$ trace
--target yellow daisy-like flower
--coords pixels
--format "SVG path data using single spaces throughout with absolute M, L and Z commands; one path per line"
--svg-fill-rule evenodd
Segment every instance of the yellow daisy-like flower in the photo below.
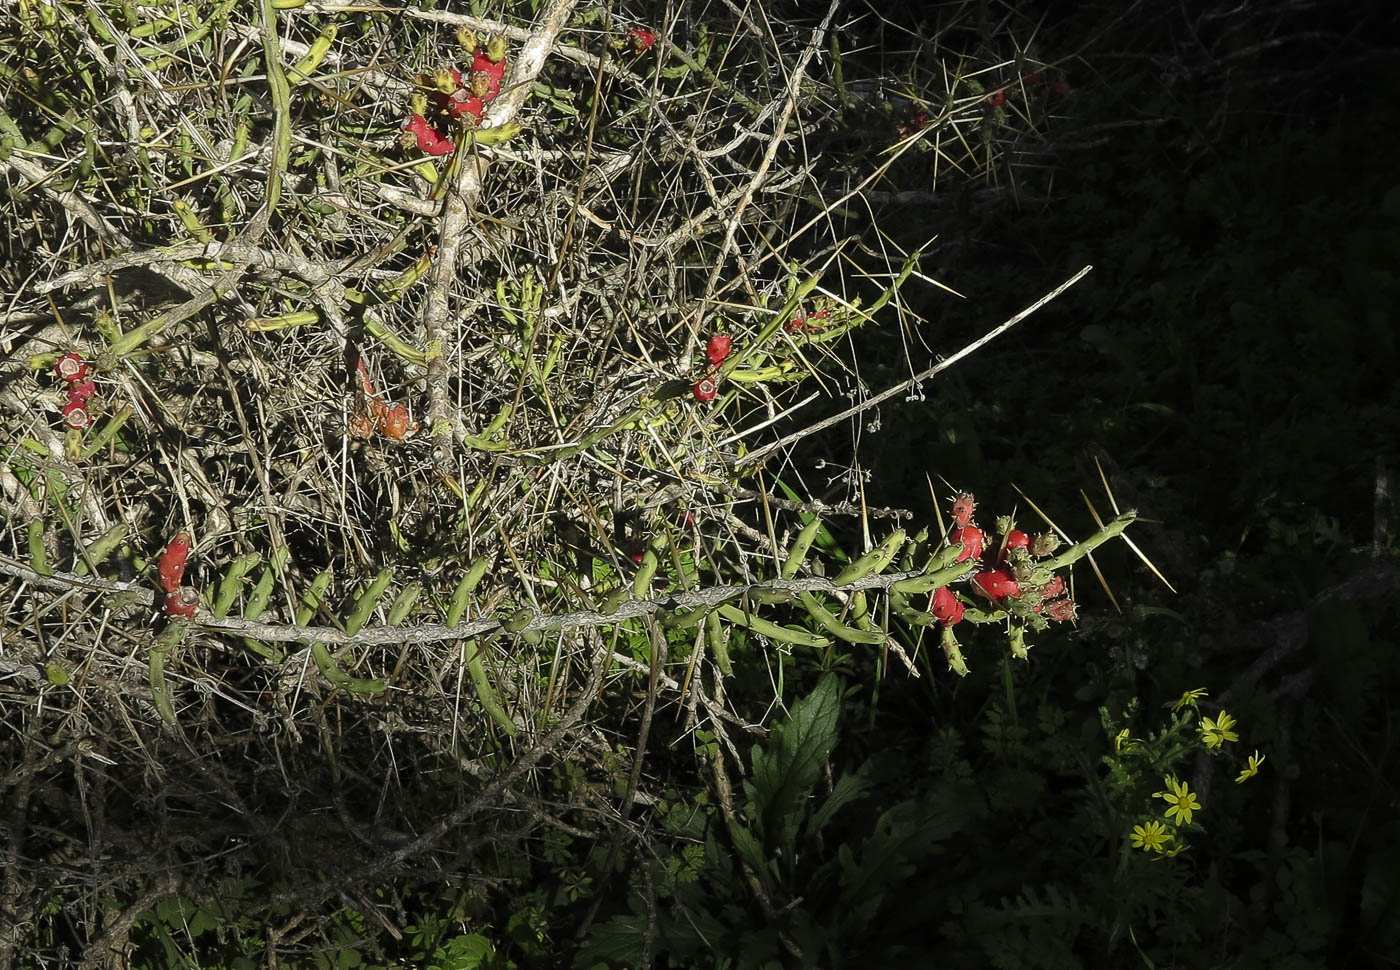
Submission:
M 1190 846 L 1186 843 L 1178 840 L 1172 844 L 1170 848 L 1165 849 L 1163 855 L 1167 858 L 1175 857 L 1185 850 Z
M 1234 781 L 1238 784 L 1256 775 L 1266 756 L 1260 755 L 1257 750 L 1249 757 L 1247 766 Z
M 1209 748 L 1215 749 L 1220 747 L 1225 741 L 1238 741 L 1239 735 L 1231 729 L 1238 723 L 1228 713 L 1222 710 L 1216 719 L 1203 718 L 1198 726 L 1198 731 L 1201 735 L 1202 742 Z
M 1207 690 L 1202 688 L 1185 691 L 1173 707 L 1173 712 L 1179 711 L 1184 707 L 1188 706 L 1195 707 L 1198 699 L 1207 695 Z
M 1179 782 L 1174 776 L 1167 776 L 1164 780 L 1168 788 L 1167 791 L 1155 793 L 1153 797 L 1161 797 L 1170 804 L 1164 815 L 1170 819 L 1175 818 L 1179 824 L 1185 825 L 1190 823 L 1193 812 L 1202 808 L 1194 793 L 1190 792 L 1187 783 Z
M 1164 825 L 1160 821 L 1152 820 L 1143 825 L 1135 825 L 1129 839 L 1134 848 L 1161 853 L 1170 837 Z

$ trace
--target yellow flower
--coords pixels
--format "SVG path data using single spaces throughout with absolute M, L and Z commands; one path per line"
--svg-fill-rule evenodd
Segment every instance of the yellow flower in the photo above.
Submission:
M 1207 695 L 1206 689 L 1202 688 L 1185 691 L 1173 707 L 1173 712 L 1178 711 L 1187 706 L 1195 707 L 1198 699 Z
M 1134 848 L 1140 848 L 1146 851 L 1154 851 L 1161 853 L 1165 845 L 1170 839 L 1165 827 L 1160 821 L 1152 820 L 1143 825 L 1135 825 L 1130 836 L 1130 841 Z
M 1169 791 L 1155 793 L 1153 797 L 1161 797 L 1170 804 L 1165 814 L 1169 819 L 1175 817 L 1179 824 L 1185 825 L 1190 823 L 1193 812 L 1202 808 L 1195 795 L 1189 791 L 1188 785 L 1172 776 L 1166 776 L 1164 780 Z
M 1187 843 L 1177 840 L 1169 848 L 1164 851 L 1164 857 L 1170 858 L 1178 855 L 1189 847 Z
M 1222 710 L 1217 719 L 1203 718 L 1197 728 L 1203 742 L 1208 748 L 1218 748 L 1226 741 L 1238 741 L 1239 737 L 1237 733 L 1230 729 L 1238 723 L 1228 713 Z
M 1131 739 L 1129 730 L 1126 727 L 1117 733 L 1114 740 L 1115 753 L 1121 753 L 1123 750 L 1136 747 L 1141 743 L 1135 739 Z
M 1261 756 L 1257 750 L 1249 757 L 1247 766 L 1239 775 L 1235 780 L 1237 784 L 1241 783 L 1257 774 L 1259 769 L 1266 757 L 1262 755 Z

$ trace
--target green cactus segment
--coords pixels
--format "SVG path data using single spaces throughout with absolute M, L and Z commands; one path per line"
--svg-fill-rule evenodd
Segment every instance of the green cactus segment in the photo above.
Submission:
M 284 569 L 289 557 L 287 549 L 283 547 L 273 553 L 271 562 L 263 570 L 249 595 L 244 611 L 245 618 L 256 622 L 267 609 L 276 576 Z M 279 665 L 284 659 L 282 652 L 271 646 L 250 638 L 244 638 L 245 645 L 253 652 Z
M 1055 557 L 1041 562 L 1039 566 L 1053 572 L 1082 558 L 1104 543 L 1119 536 L 1136 519 L 1137 511 L 1129 510 L 1119 515 L 1093 535 L 1069 547 Z
M 928 529 L 926 527 L 919 530 L 906 544 L 900 558 L 900 567 L 902 571 L 911 571 L 915 568 L 915 564 L 927 548 Z
M 630 599 L 630 590 L 624 587 L 613 591 L 605 598 L 598 610 L 605 615 L 613 615 L 620 609 L 622 605 Z
M 296 625 L 301 626 L 307 625 L 312 617 L 320 606 L 326 591 L 329 587 L 332 577 L 328 569 L 318 574 L 314 579 L 302 598 L 302 605 L 298 610 L 296 616 Z
M 661 615 L 661 624 L 668 630 L 683 630 L 698 627 L 705 619 L 707 611 L 703 608 L 666 612 Z
M 722 676 L 730 676 L 733 672 L 733 668 L 728 651 L 728 632 L 724 627 L 717 612 L 710 612 L 705 619 L 705 627 L 706 641 L 715 664 Z
M 211 612 L 214 617 L 222 618 L 227 615 L 242 588 L 243 581 L 247 574 L 261 562 L 261 555 L 257 553 L 250 553 L 236 558 L 229 567 L 220 584 Z
M 892 588 L 894 592 L 906 595 L 931 592 L 940 587 L 959 580 L 974 568 L 967 563 L 957 563 L 956 559 L 962 550 L 959 546 L 952 546 L 943 550 L 929 564 L 924 574 L 895 582 Z
M 1011 653 L 1016 658 L 1022 660 L 1028 660 L 1029 645 L 1025 641 L 1025 628 L 1019 625 L 1012 625 L 1008 634 L 1008 640 Z
M 393 570 L 385 569 L 380 571 L 365 590 L 356 600 L 346 620 L 345 627 L 347 635 L 354 636 L 363 628 L 371 614 L 386 591 L 393 578 Z
M 829 646 L 833 643 L 829 638 L 804 630 L 781 626 L 744 611 L 731 605 L 725 604 L 718 607 L 717 611 L 721 617 L 752 632 L 777 641 L 821 649 Z
M 803 564 L 823 524 L 820 517 L 814 516 L 797 535 L 792 544 L 787 558 L 784 562 L 781 571 L 781 578 L 787 580 L 795 577 Z
M 316 642 L 311 644 L 312 657 L 323 677 L 334 687 L 360 694 L 377 694 L 387 690 L 387 684 L 379 679 L 368 679 L 353 677 L 342 670 L 323 643 Z
M 522 608 L 512 613 L 501 622 L 502 629 L 510 633 L 517 633 L 523 630 L 536 616 L 536 612 L 528 608 Z
M 475 559 L 459 582 L 450 601 L 446 616 L 446 625 L 454 627 L 459 624 L 469 603 L 471 595 L 484 576 L 489 566 L 489 560 L 484 557 Z
M 79 458 L 85 461 L 90 459 L 110 443 L 134 412 L 132 408 L 126 407 L 107 418 L 97 432 L 86 437 L 83 447 L 79 454 Z
M 516 726 L 501 705 L 493 687 L 488 679 L 477 640 L 471 639 L 463 642 L 463 658 L 466 665 L 479 701 L 483 708 L 496 724 L 508 735 L 515 735 Z
M 402 589 L 391 605 L 388 616 L 388 625 L 393 626 L 401 625 L 411 612 L 422 592 L 424 587 L 419 583 L 410 583 Z
M 966 677 L 970 672 L 951 628 L 944 628 L 941 639 L 941 645 L 943 649 L 951 670 L 961 677 Z
M 904 529 L 897 529 L 880 545 L 858 558 L 839 573 L 833 582 L 838 586 L 848 585 L 858 580 L 880 572 L 887 567 L 907 539 Z
M 287 72 L 288 81 L 294 85 L 305 83 L 309 79 L 331 48 L 337 34 L 337 25 L 328 23 L 306 54 Z
M 127 538 L 130 530 L 126 523 L 118 523 L 85 547 L 84 552 L 74 571 L 76 575 L 88 575 L 89 565 L 94 569 L 107 559 Z
M 659 561 L 655 551 L 649 548 L 643 553 L 643 558 L 633 579 L 632 591 L 634 598 L 643 599 L 649 595 L 652 581 L 658 569 Z
M 938 622 L 938 618 L 931 613 L 919 610 L 910 606 L 906 598 L 898 593 L 892 593 L 889 600 L 892 609 L 896 615 L 909 624 L 917 626 L 931 626 Z
M 851 595 L 849 613 L 851 620 L 859 625 L 861 620 L 868 619 L 869 611 L 867 594 L 863 591 L 859 591 Z M 863 629 L 868 629 L 868 626 L 862 626 Z
M 172 689 L 165 677 L 165 664 L 168 657 L 184 638 L 190 629 L 190 621 L 174 617 L 151 647 L 148 662 L 149 683 L 152 695 L 152 700 L 158 714 L 165 723 L 172 726 L 176 725 L 176 719 Z
M 44 538 L 44 524 L 41 519 L 35 518 L 28 523 L 28 542 L 31 566 L 35 572 L 42 576 L 52 576 L 54 571 L 48 562 L 47 549 Z
M 804 592 L 799 597 L 803 606 L 821 628 L 839 639 L 856 644 L 879 645 L 884 643 L 884 635 L 867 632 L 845 625 L 833 614 L 825 608 L 812 593 Z

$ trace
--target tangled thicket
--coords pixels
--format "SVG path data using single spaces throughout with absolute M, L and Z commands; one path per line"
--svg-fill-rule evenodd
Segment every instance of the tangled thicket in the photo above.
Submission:
M 1 74 L 6 221 L 0 375 L 0 644 L 6 834 L 0 923 L 51 928 L 30 946 L 115 946 L 150 903 L 177 890 L 194 898 L 254 872 L 287 928 L 324 902 L 358 904 L 365 879 L 460 877 L 488 847 L 508 846 L 545 826 L 606 836 L 619 814 L 611 791 L 593 784 L 558 802 L 541 765 L 571 761 L 596 780 L 630 775 L 625 805 L 648 801 L 629 760 L 658 700 L 725 738 L 749 720 L 730 713 L 719 659 L 695 647 L 707 624 L 667 626 L 636 602 L 678 610 L 713 587 L 772 583 L 804 511 L 849 516 L 880 541 L 899 515 L 864 508 L 858 476 L 812 478 L 814 459 L 839 468 L 850 447 L 803 429 L 870 394 L 850 351 L 858 327 L 900 328 L 913 375 L 942 347 L 918 311 L 943 296 L 916 257 L 940 228 L 910 211 L 941 212 L 935 187 L 1002 193 L 1037 155 L 1066 86 L 1027 46 L 1034 23 L 987 23 L 963 3 L 944 6 L 922 36 L 853 36 L 826 10 L 807 22 L 696 1 L 670 6 L 670 21 L 621 8 L 507 5 L 491 19 L 409 8 L 252 4 L 136 6 L 104 2 L 7 5 L 4 46 L 27 57 Z M 426 156 L 403 137 L 415 93 L 435 98 L 437 69 L 471 62 L 457 29 L 506 38 L 509 70 L 477 136 L 455 130 L 456 156 Z M 182 530 L 195 540 L 185 584 L 204 591 L 192 624 L 157 610 L 154 558 Z M 77 352 L 97 380 L 84 428 L 67 429 L 57 356 Z M 715 332 L 733 337 L 730 355 L 712 366 L 704 349 Z M 470 641 L 444 633 L 443 619 L 475 621 Z M 656 32 L 654 48 L 627 37 L 633 26 Z M 296 638 L 298 625 L 323 631 L 315 645 Z M 860 411 L 834 428 L 860 431 Z M 692 386 L 713 378 L 713 401 Z

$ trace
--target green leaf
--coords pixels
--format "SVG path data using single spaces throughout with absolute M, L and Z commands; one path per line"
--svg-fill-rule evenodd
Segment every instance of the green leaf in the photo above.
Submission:
M 745 786 L 753 800 L 752 815 L 768 844 L 790 846 L 795 837 L 809 797 L 835 744 L 840 690 L 837 678 L 827 673 L 809 696 L 795 703 L 786 722 L 774 728 L 766 752 L 755 746 L 752 784 Z
M 812 814 L 808 824 L 808 834 L 814 835 L 827 825 L 839 810 L 846 805 L 863 799 L 869 791 L 869 762 L 865 762 L 858 770 L 842 775 L 833 786 L 832 790 L 819 808 Z
M 740 859 L 749 866 L 763 883 L 766 890 L 771 891 L 771 881 L 768 859 L 758 840 L 750 830 L 741 824 L 730 822 L 729 829 L 731 840 Z
M 482 935 L 473 933 L 457 936 L 438 949 L 429 965 L 429 970 L 471 970 L 488 965 L 495 957 L 494 948 L 489 939 Z

